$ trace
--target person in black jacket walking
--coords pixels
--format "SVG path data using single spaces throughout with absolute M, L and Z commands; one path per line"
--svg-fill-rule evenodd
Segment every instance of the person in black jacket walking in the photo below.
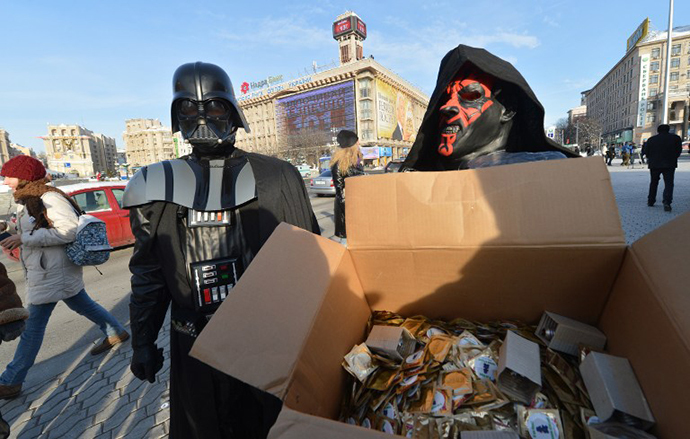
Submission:
M 681 138 L 677 135 L 671 134 L 669 125 L 665 124 L 660 124 L 657 129 L 658 134 L 647 140 L 643 152 L 647 159 L 651 179 L 650 184 L 648 198 L 648 206 L 652 207 L 655 203 L 658 185 L 661 175 L 663 175 L 664 181 L 663 201 L 664 210 L 670 212 L 673 195 L 675 169 L 682 150 L 682 143 Z
M 336 192 L 334 204 L 335 235 L 341 239 L 341 243 L 346 244 L 345 205 L 345 179 L 349 177 L 364 174 L 363 167 L 361 163 L 362 156 L 357 135 L 353 132 L 348 130 L 342 130 L 337 134 L 338 150 L 333 154 L 331 170 Z

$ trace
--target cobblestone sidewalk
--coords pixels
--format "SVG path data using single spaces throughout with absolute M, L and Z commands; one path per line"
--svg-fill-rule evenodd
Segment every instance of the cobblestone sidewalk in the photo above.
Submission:
M 113 349 L 105 355 L 92 357 L 87 350 L 71 369 L 45 383 L 24 389 L 18 398 L 8 401 L 0 401 L 0 411 L 11 426 L 12 436 L 21 439 L 38 438 L 57 439 L 96 438 L 100 439 L 131 438 L 156 438 L 167 437 L 168 431 L 169 363 L 169 325 L 165 325 L 158 338 L 158 346 L 164 348 L 165 363 L 153 384 L 136 379 L 128 368 L 132 354 L 131 344 L 127 342 Z

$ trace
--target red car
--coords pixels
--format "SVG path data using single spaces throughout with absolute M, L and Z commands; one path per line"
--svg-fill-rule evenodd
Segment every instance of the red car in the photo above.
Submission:
M 92 183 L 80 183 L 62 186 L 58 187 L 72 197 L 86 214 L 90 214 L 104 221 L 106 226 L 109 242 L 112 247 L 119 247 L 135 243 L 129 220 L 129 211 L 121 208 L 121 202 L 126 183 L 122 182 L 94 182 Z

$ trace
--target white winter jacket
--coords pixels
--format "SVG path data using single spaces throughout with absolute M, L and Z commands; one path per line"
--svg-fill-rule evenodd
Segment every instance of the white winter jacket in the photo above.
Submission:
M 36 305 L 55 302 L 66 299 L 75 295 L 84 289 L 82 267 L 76 265 L 70 261 L 65 252 L 65 245 L 75 240 L 78 223 L 78 216 L 70 202 L 57 192 L 47 192 L 40 196 L 46 209 L 46 215 L 52 222 L 53 228 L 41 228 L 32 232 L 33 226 L 33 219 L 22 205 L 18 206 L 17 220 L 18 230 L 22 237 L 21 258 L 25 273 L 27 291 L 26 296 L 26 302 Z

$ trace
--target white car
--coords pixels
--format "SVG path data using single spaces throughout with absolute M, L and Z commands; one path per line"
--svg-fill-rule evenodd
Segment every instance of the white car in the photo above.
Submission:
M 298 170 L 303 178 L 309 177 L 312 173 L 312 169 L 309 165 L 305 164 L 301 164 L 303 165 L 299 165 L 295 166 Z

